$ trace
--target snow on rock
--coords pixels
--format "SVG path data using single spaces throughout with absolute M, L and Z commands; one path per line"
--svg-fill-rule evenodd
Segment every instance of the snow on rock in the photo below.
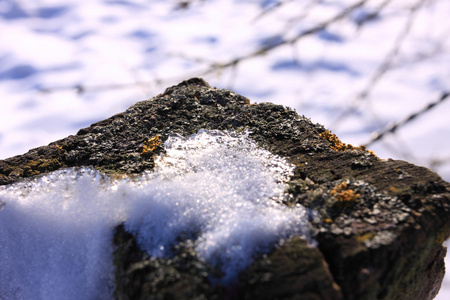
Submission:
M 170 137 L 165 143 L 167 154 L 158 158 L 156 171 L 133 179 L 113 180 L 90 168 L 67 169 L 4 187 L 0 191 L 0 202 L 2 206 L 0 213 L 0 258 L 2 265 L 0 272 L 0 299 L 100 299 L 111 298 L 114 286 L 111 241 L 114 226 L 124 221 L 127 229 L 137 234 L 139 243 L 152 255 L 159 257 L 170 255 L 171 246 L 182 232 L 200 240 L 196 249 L 201 258 L 214 265 L 223 264 L 224 280 L 232 280 L 237 273 L 251 263 L 254 253 L 268 251 L 282 238 L 295 234 L 308 235 L 304 207 L 288 208 L 278 203 L 284 195 L 284 182 L 290 177 L 293 167 L 283 159 L 259 148 L 243 134 L 230 134 L 219 131 L 202 131 L 187 138 L 176 135 Z

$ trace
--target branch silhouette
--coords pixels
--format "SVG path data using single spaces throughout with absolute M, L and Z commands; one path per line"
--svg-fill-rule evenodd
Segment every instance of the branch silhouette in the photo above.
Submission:
M 385 135 L 389 133 L 393 134 L 400 128 L 414 120 L 432 109 L 442 103 L 449 98 L 450 92 L 445 91 L 441 93 L 440 97 L 435 101 L 428 104 L 420 110 L 416 112 L 411 114 L 403 120 L 399 122 L 395 123 L 391 125 L 387 128 L 381 131 L 372 134 L 372 139 L 364 145 L 367 147 L 381 140 Z

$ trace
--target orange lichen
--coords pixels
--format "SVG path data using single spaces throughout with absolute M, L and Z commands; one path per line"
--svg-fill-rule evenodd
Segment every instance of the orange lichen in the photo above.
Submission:
M 390 185 L 389 190 L 394 193 L 398 193 L 402 191 L 401 190 L 393 186 L 391 186 Z
M 323 221 L 322 222 L 329 224 L 333 222 L 334 221 L 330 218 L 325 218 L 321 220 Z
M 368 233 L 357 235 L 355 237 L 358 242 L 364 242 L 373 238 L 377 235 L 376 234 L 375 232 L 368 232 Z
M 146 141 L 145 141 L 140 154 L 142 155 L 146 154 L 146 156 L 149 152 L 153 152 L 161 143 L 160 139 L 158 135 L 156 135 Z
M 363 145 L 359 146 L 361 147 L 356 147 L 350 144 L 343 143 L 336 135 L 331 133 L 331 132 L 327 130 L 319 134 L 319 136 L 333 144 L 329 146 L 334 150 L 336 151 L 355 150 L 353 149 L 364 151 L 376 156 L 374 152 L 370 150 L 366 150 L 368 149 Z
M 125 179 L 130 178 L 129 174 L 125 174 L 115 173 L 110 177 L 114 180 L 121 180 Z
M 335 196 L 337 201 L 344 202 L 349 202 L 354 201 L 361 196 L 360 195 L 354 191 L 350 189 L 349 190 L 346 182 L 341 182 L 343 183 L 336 185 L 330 193 L 331 196 Z

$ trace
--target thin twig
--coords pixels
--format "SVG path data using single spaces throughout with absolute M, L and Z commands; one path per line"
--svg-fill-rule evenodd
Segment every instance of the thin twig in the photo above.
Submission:
M 375 9 L 370 13 L 369 13 L 362 18 L 358 20 L 355 21 L 357 25 L 358 30 L 361 29 L 362 25 L 378 17 L 383 10 L 392 0 L 385 0 Z
M 39 91 L 43 93 L 50 93 L 63 91 L 70 90 L 74 90 L 76 93 L 81 94 L 97 92 L 101 92 L 111 90 L 119 89 L 136 88 L 136 86 L 143 84 L 150 84 L 147 82 L 132 82 L 134 83 L 122 84 L 113 84 L 97 85 L 87 86 L 79 84 L 75 85 L 65 86 L 45 87 L 39 88 Z
M 275 43 L 264 46 L 246 55 L 241 56 L 224 63 L 209 63 L 209 67 L 208 67 L 202 71 L 195 72 L 194 74 L 182 76 L 181 80 L 191 77 L 200 76 L 204 76 L 222 69 L 233 68 L 241 62 L 267 53 L 281 46 L 288 45 L 293 45 L 300 39 L 318 32 L 325 29 L 330 25 L 344 18 L 356 9 L 364 5 L 364 4 L 370 0 L 360 0 L 329 19 L 314 26 L 302 32 L 296 36 L 290 39 L 281 39 Z M 68 90 L 74 90 L 79 94 L 108 91 L 108 90 L 134 88 L 138 85 L 148 85 L 155 84 L 152 82 L 134 82 L 136 83 L 122 84 L 114 84 L 91 86 L 80 85 L 51 87 L 45 87 L 40 89 L 41 92 L 46 93 Z M 196 60 L 201 63 L 207 63 L 207 60 L 196 58 L 189 58 Z M 160 82 L 174 82 L 175 78 L 162 80 Z
M 424 114 L 433 108 L 442 103 L 450 96 L 450 92 L 442 92 L 441 96 L 435 101 L 430 103 L 420 110 L 410 115 L 402 121 L 395 123 L 391 125 L 387 128 L 379 132 L 372 134 L 372 138 L 369 142 L 364 145 L 367 147 L 382 139 L 386 134 L 391 133 L 395 133 L 399 128 L 412 121 L 418 117 Z
M 256 22 L 265 16 L 269 13 L 270 13 L 281 7 L 285 4 L 289 2 L 291 2 L 294 0 L 285 0 L 287 1 L 279 2 L 278 2 L 271 6 L 261 11 L 261 13 L 256 16 L 251 22 Z
M 336 119 L 333 126 L 335 129 L 339 123 L 355 110 L 356 106 L 364 100 L 367 99 L 371 92 L 379 82 L 381 79 L 391 68 L 400 51 L 401 46 L 408 35 L 410 31 L 417 13 L 419 9 L 427 0 L 419 0 L 415 5 L 410 8 L 408 17 L 403 28 L 398 35 L 395 42 L 393 46 L 378 67 L 371 77 L 366 85 L 354 98 L 349 104 L 349 108 L 342 112 Z
M 447 157 L 435 158 L 430 159 L 428 163 L 430 169 L 435 170 L 444 165 L 449 164 L 450 164 L 450 158 L 448 155 Z
M 210 73 L 217 69 L 221 69 L 231 67 L 241 62 L 264 54 L 277 48 L 281 46 L 293 44 L 299 40 L 305 37 L 316 33 L 321 31 L 325 29 L 330 25 L 348 16 L 351 12 L 360 7 L 364 5 L 368 0 L 361 0 L 348 7 L 333 17 L 310 28 L 302 32 L 296 36 L 290 39 L 285 39 L 281 38 L 279 41 L 264 46 L 260 48 L 255 51 L 243 56 L 237 57 L 227 62 L 223 63 L 216 63 L 211 65 L 209 69 L 205 71 L 202 75 L 205 75 Z
M 413 24 L 413 22 L 419 9 L 427 0 L 420 0 L 410 9 L 408 18 L 403 29 L 397 37 L 393 47 L 378 68 L 369 81 L 367 85 L 359 94 L 357 99 L 362 100 L 366 98 L 385 73 L 390 69 L 394 61 L 398 55 L 401 47 L 404 41 L 409 34 Z
M 304 7 L 302 12 L 298 15 L 290 19 L 287 23 L 284 30 L 286 31 L 290 29 L 293 25 L 294 24 L 300 22 L 307 17 L 307 16 L 310 12 L 314 6 L 318 4 L 320 0 L 315 0 L 307 3 Z
M 141 86 L 145 86 L 148 87 L 152 85 L 156 85 L 157 86 L 162 84 L 165 82 L 172 82 L 172 80 L 162 80 L 156 79 L 152 82 L 148 81 L 142 81 L 125 84 L 115 84 L 93 85 L 81 85 L 81 84 L 66 86 L 44 87 L 37 89 L 42 93 L 50 93 L 68 91 L 74 90 L 73 91 L 80 95 L 88 93 L 94 93 L 105 92 L 113 90 L 126 89 L 134 89 Z M 184 76 L 182 80 L 187 79 Z

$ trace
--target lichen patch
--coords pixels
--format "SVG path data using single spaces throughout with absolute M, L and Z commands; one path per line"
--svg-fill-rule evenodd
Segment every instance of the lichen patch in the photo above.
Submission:
M 374 152 L 371 150 L 369 150 L 363 145 L 356 147 L 350 144 L 343 143 L 336 135 L 327 130 L 325 131 L 320 133 L 319 136 L 328 141 L 331 143 L 330 148 L 336 151 L 354 150 L 358 150 L 367 152 L 375 156 L 376 156 Z
M 159 138 L 158 134 L 144 142 L 144 145 L 142 146 L 140 154 L 143 155 L 147 155 L 155 150 L 156 150 L 157 147 L 161 145 L 160 137 Z

